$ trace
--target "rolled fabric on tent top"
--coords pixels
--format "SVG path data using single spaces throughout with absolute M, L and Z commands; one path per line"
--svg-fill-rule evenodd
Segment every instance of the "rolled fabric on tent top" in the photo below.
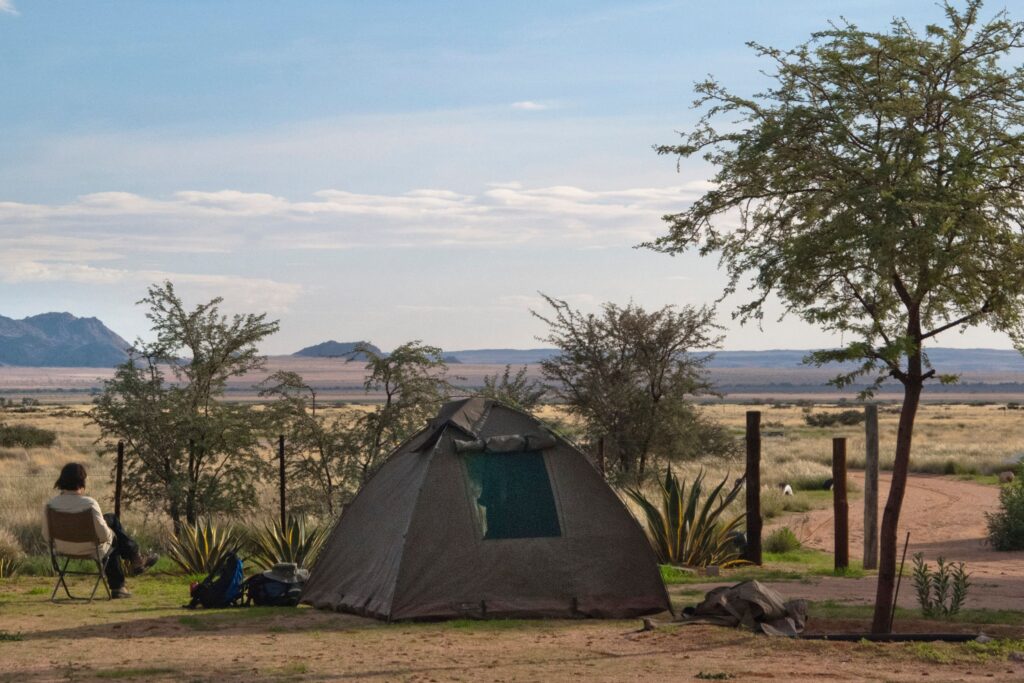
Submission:
M 558 444 L 556 437 L 550 434 L 514 434 L 494 436 L 486 439 L 466 440 L 452 439 L 457 453 L 477 453 L 481 452 L 496 453 L 504 453 L 545 450 L 553 447 Z

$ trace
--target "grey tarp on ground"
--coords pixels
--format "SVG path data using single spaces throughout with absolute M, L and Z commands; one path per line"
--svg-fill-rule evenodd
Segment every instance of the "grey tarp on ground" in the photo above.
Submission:
M 755 580 L 743 582 L 732 586 L 717 587 L 708 592 L 703 601 L 694 608 L 686 608 L 681 619 L 685 623 L 701 623 L 735 627 L 741 626 L 753 631 L 774 635 L 794 637 L 803 631 L 806 622 L 807 604 L 805 600 L 786 600 L 777 592 Z
M 629 617 L 671 609 L 654 554 L 640 526 L 582 453 L 543 427 L 535 418 L 491 400 L 476 398 L 448 403 L 428 426 L 393 453 L 357 496 L 333 530 L 304 589 L 303 602 L 319 608 L 341 610 L 386 619 L 469 617 Z M 480 447 L 459 453 L 454 441 L 490 443 L 503 459 L 522 456 L 502 450 L 520 442 L 534 449 L 521 455 L 542 458 L 557 515 L 557 536 L 523 538 L 484 538 L 480 528 L 477 492 L 472 491 L 466 461 Z

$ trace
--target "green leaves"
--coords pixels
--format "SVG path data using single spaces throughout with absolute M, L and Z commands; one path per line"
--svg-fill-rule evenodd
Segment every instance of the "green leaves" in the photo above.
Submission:
M 213 571 L 229 552 L 238 552 L 242 545 L 242 537 L 231 527 L 222 527 L 216 525 L 208 518 L 204 523 L 194 525 L 184 524 L 178 536 L 171 538 L 168 553 L 169 558 L 187 574 L 207 574 Z
M 650 311 L 632 303 L 625 306 L 605 303 L 600 314 L 585 314 L 572 308 L 567 302 L 541 294 L 552 309 L 549 317 L 533 311 L 533 315 L 549 326 L 549 335 L 542 340 L 558 348 L 559 354 L 540 363 L 553 394 L 564 401 L 576 417 L 580 418 L 592 443 L 603 442 L 608 465 L 605 474 L 639 478 L 658 460 L 669 461 L 691 457 L 728 454 L 733 450 L 732 439 L 717 425 L 704 417 L 692 403 L 693 396 L 714 393 L 704 370 L 710 356 L 702 351 L 716 347 L 721 340 L 712 307 L 666 307 Z
M 292 516 L 287 519 L 284 529 L 278 523 L 266 524 L 250 533 L 248 540 L 250 553 L 249 558 L 257 567 L 267 569 L 278 563 L 291 563 L 307 568 L 311 567 L 326 540 L 331 526 L 326 525 L 307 527 L 305 518 Z
M 923 558 L 923 553 L 916 553 L 913 558 L 914 567 L 912 577 L 918 601 L 924 616 L 948 618 L 957 614 L 962 607 L 971 584 L 964 563 L 946 564 L 943 557 L 938 558 L 936 568 L 933 572 Z
M 669 467 L 661 486 L 660 507 L 637 488 L 626 489 L 625 494 L 640 507 L 646 522 L 649 539 L 660 563 L 690 566 L 716 565 L 726 567 L 741 563 L 739 549 L 733 542 L 732 536 L 741 526 L 744 517 L 739 516 L 729 521 L 720 522 L 719 518 L 742 490 L 742 482 L 737 482 L 728 492 L 724 492 L 728 475 L 704 497 L 704 474 L 703 469 L 688 489 L 685 481 L 681 483 Z
M 187 310 L 170 282 L 150 286 L 144 299 L 155 338 L 152 342 L 136 341 L 127 361 L 116 368 L 113 378 L 104 382 L 103 393 L 96 399 L 91 418 L 100 428 L 106 452 L 111 452 L 119 439 L 126 443 L 125 499 L 160 507 L 172 518 L 177 533 L 183 520 L 193 524 L 203 515 L 251 506 L 255 499 L 255 484 L 263 475 L 266 467 L 259 457 L 262 417 L 250 407 L 221 401 L 227 379 L 260 367 L 264 360 L 257 352 L 257 343 L 277 330 L 277 322 L 267 322 L 264 315 L 220 315 L 220 297 Z M 168 367 L 173 377 L 166 377 Z
M 676 145 L 662 145 L 657 151 L 685 158 L 698 153 L 717 168 L 715 187 L 682 212 L 667 217 L 668 233 L 646 246 L 673 254 L 692 249 L 718 256 L 730 279 L 726 295 L 749 283 L 751 296 L 736 312 L 743 319 L 760 319 L 768 294 L 777 294 L 790 314 L 856 341 L 840 350 L 817 355 L 811 362 L 856 361 L 862 365 L 835 380 L 842 387 L 862 375 L 918 382 L 928 378 L 915 364 L 925 342 L 941 333 L 986 323 L 1019 340 L 1024 339 L 1024 190 L 1024 73 L 1016 55 L 1024 45 L 1024 26 L 1001 12 L 985 23 L 979 18 L 980 2 L 970 0 L 962 10 L 946 4 L 946 26 L 929 26 L 921 36 L 905 20 L 895 20 L 889 33 L 868 32 L 841 21 L 790 51 L 751 44 L 757 54 L 770 62 L 771 88 L 748 99 L 734 95 L 713 79 L 697 85 L 697 106 L 705 109 L 703 119 Z

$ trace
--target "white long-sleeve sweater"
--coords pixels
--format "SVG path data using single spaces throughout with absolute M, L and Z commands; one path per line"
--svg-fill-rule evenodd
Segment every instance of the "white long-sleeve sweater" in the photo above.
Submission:
M 44 539 L 49 541 L 50 537 L 46 513 L 46 506 L 58 512 L 67 512 L 72 513 L 81 512 L 88 509 L 92 511 L 97 537 L 103 542 L 100 548 L 101 556 L 105 555 L 109 550 L 114 539 L 114 534 L 105 521 L 98 503 L 92 498 L 76 492 L 67 491 L 62 492 L 48 501 L 43 510 L 42 530 Z M 69 554 L 92 554 L 94 546 L 88 543 L 66 542 L 57 539 L 54 546 L 58 552 Z

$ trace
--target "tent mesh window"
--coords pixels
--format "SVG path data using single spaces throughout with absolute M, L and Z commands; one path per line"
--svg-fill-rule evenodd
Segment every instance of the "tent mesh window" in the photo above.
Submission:
M 500 539 L 558 537 L 561 533 L 555 502 L 543 455 L 537 451 L 506 453 L 475 453 L 465 457 L 470 485 L 476 503 L 483 540 Z

